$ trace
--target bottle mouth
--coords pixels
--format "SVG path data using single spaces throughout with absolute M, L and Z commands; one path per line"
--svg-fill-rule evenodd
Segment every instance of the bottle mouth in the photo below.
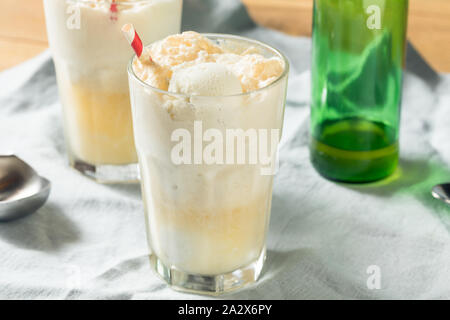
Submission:
M 134 60 L 137 58 L 135 53 L 128 63 L 128 72 L 130 76 L 142 86 L 150 90 L 163 94 L 175 97 L 187 99 L 194 97 L 197 99 L 213 99 L 232 97 L 241 97 L 248 96 L 262 92 L 275 86 L 288 76 L 290 65 L 286 56 L 278 50 L 267 44 L 262 42 L 244 37 L 226 34 L 205 33 L 201 33 L 201 35 L 215 42 L 231 41 L 237 43 L 244 43 L 262 50 L 274 57 L 278 57 L 282 60 L 284 69 L 281 75 L 276 78 L 273 82 L 261 88 L 242 93 L 229 95 L 217 96 L 212 96 L 196 95 L 172 92 L 155 87 L 145 82 L 137 76 L 134 70 L 133 65 Z M 153 45 L 151 44 L 146 47 Z

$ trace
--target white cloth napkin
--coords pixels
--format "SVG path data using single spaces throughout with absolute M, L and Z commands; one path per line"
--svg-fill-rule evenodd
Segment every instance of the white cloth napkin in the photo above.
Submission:
M 430 196 L 430 189 L 434 184 L 450 180 L 450 75 L 421 76 L 418 68 L 407 71 L 405 77 L 401 135 L 401 165 L 395 176 L 381 183 L 364 186 L 337 184 L 321 178 L 312 168 L 308 155 L 309 63 L 310 39 L 287 36 L 261 28 L 248 29 L 244 34 L 276 46 L 288 55 L 292 63 L 280 168 L 275 180 L 272 214 L 268 238 L 268 258 L 263 276 L 258 283 L 245 290 L 221 297 L 225 299 L 347 299 L 450 298 L 450 208 Z M 33 166 L 39 173 L 52 181 L 52 190 L 48 203 L 35 214 L 15 222 L 0 224 L 0 299 L 197 299 L 202 297 L 173 291 L 154 275 L 149 266 L 142 203 L 138 186 L 109 186 L 96 184 L 68 167 L 62 129 L 61 108 L 58 98 L 53 65 L 49 53 L 45 52 L 31 61 L 0 74 L 0 152 L 11 150 Z M 229 10 L 231 17 L 251 26 L 242 10 Z M 185 3 L 187 19 L 184 26 L 189 26 L 189 13 L 201 4 L 193 0 Z M 221 20 L 215 30 L 221 30 L 230 25 Z M 209 25 L 202 20 L 202 28 Z

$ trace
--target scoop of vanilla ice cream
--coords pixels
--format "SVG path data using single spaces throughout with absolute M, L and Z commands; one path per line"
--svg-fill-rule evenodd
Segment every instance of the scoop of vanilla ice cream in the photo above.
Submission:
M 207 96 L 231 95 L 254 91 L 269 85 L 281 76 L 285 68 L 284 62 L 278 57 L 267 58 L 255 47 L 241 46 L 230 41 L 227 44 L 213 41 L 202 35 L 192 31 L 188 31 L 181 34 L 172 35 L 147 47 L 152 63 L 148 63 L 148 59 L 135 59 L 132 67 L 139 78 L 150 85 L 171 92 Z
M 181 93 L 186 94 L 204 96 L 223 96 L 239 94 L 243 92 L 240 80 L 232 72 L 229 68 L 222 64 L 216 63 L 201 63 L 184 68 L 180 68 L 175 70 L 172 75 L 169 86 L 169 92 Z

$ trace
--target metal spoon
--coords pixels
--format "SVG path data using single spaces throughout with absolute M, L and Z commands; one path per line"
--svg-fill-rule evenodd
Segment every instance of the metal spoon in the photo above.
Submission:
M 11 221 L 23 217 L 32 213 L 39 209 L 47 201 L 51 188 L 51 183 L 46 179 L 38 175 L 35 170 L 22 160 L 14 155 L 0 155 L 0 222 Z
M 441 200 L 450 205 L 450 183 L 445 183 L 447 184 L 442 184 L 435 186 L 432 190 L 432 194 L 434 198 Z

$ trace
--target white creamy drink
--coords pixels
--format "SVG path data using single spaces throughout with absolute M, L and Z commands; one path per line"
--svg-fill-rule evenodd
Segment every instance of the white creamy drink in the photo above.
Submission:
M 170 283 L 182 289 L 196 291 L 223 292 L 256 280 L 265 255 L 265 241 L 270 212 L 273 175 L 262 175 L 262 163 L 210 162 L 206 159 L 196 159 L 195 140 L 198 141 L 199 125 L 203 133 L 211 129 L 225 138 L 228 129 L 280 130 L 282 125 L 287 78 L 287 62 L 277 51 L 254 41 L 232 36 L 212 35 L 208 38 L 195 32 L 186 32 L 180 35 L 174 35 L 152 44 L 140 59 L 135 58 L 129 68 L 131 96 L 136 144 L 141 171 L 142 188 L 147 214 L 148 236 L 153 255 L 154 268 Z M 188 155 L 182 152 L 183 159 L 192 159 L 192 164 L 180 163 L 173 157 L 181 154 L 173 149 L 177 144 L 173 135 L 181 129 L 191 136 L 192 152 Z M 182 282 L 180 274 L 212 276 L 213 280 L 210 284 Z M 228 274 L 240 269 L 249 271 L 226 283 L 217 276 Z M 237 160 L 237 143 L 235 147 L 223 146 L 223 159 L 231 152 Z M 206 150 L 209 138 L 199 144 Z M 171 269 L 170 277 L 160 268 Z M 248 145 L 243 148 L 248 156 L 251 149 Z
M 56 68 L 59 89 L 64 111 L 65 130 L 71 162 L 76 168 L 78 162 L 93 166 L 110 165 L 118 166 L 138 162 L 134 143 L 126 66 L 133 52 L 122 39 L 121 26 L 126 22 L 131 22 L 141 30 L 142 41 L 153 42 L 180 31 L 182 0 L 130 0 L 126 1 L 84 0 L 44 0 L 48 36 Z M 109 177 L 102 177 L 106 182 Z

